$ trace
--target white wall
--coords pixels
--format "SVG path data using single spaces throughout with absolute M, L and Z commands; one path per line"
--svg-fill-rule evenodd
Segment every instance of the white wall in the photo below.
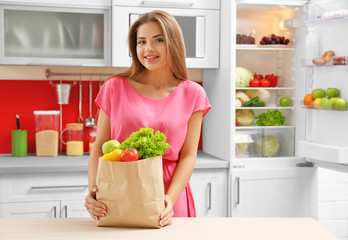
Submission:
M 340 172 L 322 168 L 318 168 L 318 180 L 319 184 L 318 189 L 318 219 L 320 224 L 321 224 L 337 237 L 342 240 L 348 240 L 348 173 L 342 173 Z

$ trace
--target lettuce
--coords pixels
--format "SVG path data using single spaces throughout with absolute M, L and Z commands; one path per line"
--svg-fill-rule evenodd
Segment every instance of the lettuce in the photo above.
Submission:
M 267 112 L 261 113 L 255 116 L 256 122 L 258 125 L 259 126 L 280 126 L 284 125 L 286 117 L 282 114 L 282 112 L 278 110 L 270 111 L 272 110 L 270 110 L 265 111 Z
M 164 152 L 171 146 L 165 142 L 166 138 L 165 134 L 159 131 L 154 134 L 154 129 L 146 127 L 147 128 L 141 128 L 137 131 L 132 133 L 125 141 L 123 141 L 121 145 L 122 149 L 134 148 L 138 151 L 139 155 L 139 159 L 152 158 L 150 157 L 160 156 L 164 154 Z

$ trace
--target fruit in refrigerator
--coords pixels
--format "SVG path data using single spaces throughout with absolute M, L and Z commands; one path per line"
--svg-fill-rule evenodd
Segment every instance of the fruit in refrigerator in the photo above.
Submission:
M 322 109 L 321 104 L 321 99 L 323 98 L 316 98 L 313 103 L 314 108 L 321 109 Z
M 324 97 L 325 98 L 321 98 L 320 105 L 322 109 L 331 109 L 332 101 L 331 103 L 329 99 Z
M 276 87 L 278 82 L 278 76 L 273 74 L 268 74 L 265 76 L 265 80 L 266 79 L 270 81 L 270 87 Z
M 260 87 L 260 80 L 256 79 L 254 79 L 250 81 L 249 86 L 252 87 Z
M 260 82 L 260 86 L 263 87 L 270 87 L 270 81 L 266 79 L 262 79 Z
M 280 106 L 285 107 L 286 107 L 290 106 L 290 102 L 291 102 L 289 98 L 287 97 L 282 97 L 280 100 Z
M 236 111 L 236 117 L 238 121 L 238 125 L 241 126 L 248 126 L 253 125 L 254 119 L 254 114 L 252 110 L 248 109 L 241 109 Z
M 121 143 L 119 141 L 115 140 L 110 140 L 106 142 L 102 145 L 102 150 L 103 154 L 109 153 L 116 149 L 121 149 Z
M 345 110 L 346 108 L 346 99 L 342 98 L 337 98 L 332 104 L 332 109 L 339 110 Z
M 261 80 L 264 78 L 262 74 L 260 74 L 254 73 L 254 79 Z
M 317 88 L 319 89 L 314 89 L 312 92 L 312 97 L 313 95 L 314 99 L 321 98 L 325 97 L 325 91 L 323 89 Z
M 326 93 L 327 97 L 329 98 L 338 97 L 339 95 L 339 90 L 336 88 L 327 88 Z
M 249 87 L 249 83 L 254 77 L 250 70 L 247 69 L 242 67 L 236 67 L 236 74 L 235 79 L 236 83 L 236 87 Z
M 303 100 L 303 104 L 308 108 L 313 108 L 314 106 L 314 96 L 313 98 L 312 94 L 309 94 L 305 95 L 305 96 Z

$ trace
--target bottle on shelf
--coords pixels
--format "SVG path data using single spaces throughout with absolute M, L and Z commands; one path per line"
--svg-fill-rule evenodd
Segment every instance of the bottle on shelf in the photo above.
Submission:
M 312 60 L 319 57 L 319 48 L 318 43 L 313 27 L 308 27 L 305 42 L 305 64 L 306 66 L 310 66 L 313 65 Z

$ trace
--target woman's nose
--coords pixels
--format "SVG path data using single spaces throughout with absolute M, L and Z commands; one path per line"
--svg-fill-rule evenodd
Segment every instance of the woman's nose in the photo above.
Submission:
M 153 50 L 153 46 L 152 43 L 147 43 L 146 46 L 146 50 L 150 51 Z

